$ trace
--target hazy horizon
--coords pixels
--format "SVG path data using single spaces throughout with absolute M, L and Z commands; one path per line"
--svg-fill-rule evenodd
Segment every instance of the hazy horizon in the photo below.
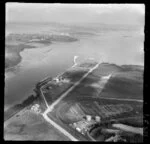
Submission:
M 51 4 L 47 3 L 13 3 L 7 2 L 6 7 L 5 36 L 5 58 L 4 117 L 4 140 L 29 140 L 36 141 L 40 140 L 49 141 L 75 141 L 126 142 L 132 142 L 136 143 L 143 142 L 143 92 L 144 50 L 144 45 L 145 35 L 144 31 L 145 21 L 145 4 L 67 4 L 55 3 Z
M 144 20 L 145 8 L 144 4 L 66 4 L 56 3 L 52 4 L 32 3 L 6 3 L 6 23 L 16 23 L 14 22 L 21 23 L 53 23 L 53 22 L 65 24 L 78 24 L 91 23 L 102 24 L 131 25 L 139 25 L 143 26 L 144 24 Z
M 131 38 L 135 38 L 130 36 L 134 35 L 138 37 L 134 43 L 141 43 L 134 47 L 130 44 L 129 48 L 123 48 L 123 45 L 120 51 L 119 48 L 116 52 L 119 51 L 121 52 L 123 49 L 128 55 L 133 51 L 138 54 L 135 57 L 136 61 L 139 61 L 144 64 L 143 60 L 144 54 L 144 41 L 145 9 L 145 4 L 67 4 L 55 3 L 51 4 L 39 3 L 6 3 L 6 33 L 10 31 L 16 32 L 20 30 L 33 31 L 35 28 L 37 32 L 42 31 L 46 31 L 52 32 L 51 26 L 56 28 L 57 33 L 60 30 L 69 33 L 75 31 L 90 31 L 101 34 L 105 32 L 110 32 L 113 30 L 117 34 L 122 31 L 127 32 L 125 35 L 129 35 Z M 116 44 L 120 44 L 119 37 L 116 40 Z M 108 54 L 111 57 L 113 57 L 111 53 L 110 54 L 106 53 L 106 58 Z M 127 44 L 132 40 L 128 39 L 126 43 Z M 113 34 L 111 33 L 108 35 L 109 37 Z M 20 23 L 22 25 L 16 25 Z M 64 30 L 65 27 L 68 30 Z M 104 37 L 100 37 L 101 40 Z M 111 42 L 111 38 L 108 42 Z M 133 49 L 131 50 L 130 45 Z M 135 34 L 130 34 L 133 32 Z M 110 47 L 112 45 L 107 45 Z M 10 25 L 14 23 L 14 25 Z M 103 49 L 105 48 L 100 48 Z M 114 56 L 115 58 L 115 53 Z M 122 55 L 121 58 L 122 60 Z

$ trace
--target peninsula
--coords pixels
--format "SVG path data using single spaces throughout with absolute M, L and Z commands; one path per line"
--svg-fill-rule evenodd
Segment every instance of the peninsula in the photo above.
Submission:
M 21 59 L 20 52 L 23 51 L 25 49 L 38 48 L 42 48 L 48 46 L 54 42 L 73 42 L 78 40 L 78 39 L 71 36 L 70 35 L 52 34 L 35 33 L 33 34 L 23 33 L 19 34 L 15 33 L 10 33 L 10 34 L 6 36 L 5 43 L 5 70 L 6 72 L 10 70 L 19 63 L 20 63 L 22 58 Z

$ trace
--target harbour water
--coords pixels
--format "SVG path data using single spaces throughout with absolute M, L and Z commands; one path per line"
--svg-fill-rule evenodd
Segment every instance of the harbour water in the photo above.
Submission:
M 22 58 L 22 60 L 17 66 L 15 70 L 6 74 L 5 83 L 5 108 L 24 99 L 32 92 L 32 90 L 36 83 L 45 77 L 48 76 L 54 77 L 61 73 L 74 64 L 73 59 L 75 55 L 78 56 L 77 62 L 85 60 L 87 58 L 93 58 L 97 60 L 101 59 L 103 61 L 113 63 L 120 65 L 125 64 L 136 64 L 143 65 L 144 61 L 143 44 L 144 38 L 141 33 L 132 32 L 128 31 L 123 33 L 118 31 L 117 32 L 107 31 L 106 33 L 95 35 L 96 36 L 76 37 L 80 40 L 73 42 L 66 42 L 62 43 L 58 42 L 53 43 L 49 46 L 31 49 L 27 49 L 23 50 L 20 54 Z M 49 32 L 51 30 L 46 27 L 42 28 L 32 28 L 35 26 L 26 26 L 22 27 L 12 27 L 6 28 L 7 34 L 11 32 L 15 33 L 36 32 L 40 29 L 42 31 L 48 29 Z

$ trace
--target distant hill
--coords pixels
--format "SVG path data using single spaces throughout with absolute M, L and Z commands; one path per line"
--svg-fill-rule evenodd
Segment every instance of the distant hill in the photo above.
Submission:
M 126 71 L 132 71 L 134 70 L 137 71 L 135 70 L 139 71 L 143 71 L 144 70 L 144 66 L 138 65 L 122 65 L 121 67 Z

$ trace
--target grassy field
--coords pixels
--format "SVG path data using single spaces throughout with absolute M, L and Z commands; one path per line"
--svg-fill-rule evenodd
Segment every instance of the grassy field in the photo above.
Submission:
M 91 139 L 89 138 L 84 136 L 80 133 L 74 129 L 70 127 L 67 123 L 65 123 L 59 118 L 58 117 L 57 109 L 54 110 L 54 111 L 48 114 L 49 117 L 63 128 L 66 130 L 76 138 L 81 141 L 88 141 Z
M 58 84 L 51 83 L 47 85 L 43 90 L 44 95 L 46 99 L 49 104 L 49 105 L 53 102 L 58 98 L 60 98 L 58 97 L 73 85 L 70 83 L 64 83 L 60 84 L 62 85 Z
M 135 102 L 121 101 L 117 102 L 116 100 L 108 100 L 93 98 L 89 98 L 85 100 L 85 96 L 84 98 L 81 98 L 73 102 L 66 102 L 66 103 L 61 105 L 61 104 L 56 108 L 58 117 L 59 118 L 65 122 L 63 123 L 72 123 L 72 122 L 80 120 L 80 115 L 91 115 L 95 116 L 97 115 L 101 117 L 102 121 L 113 120 L 115 119 L 116 120 L 121 118 L 124 119 L 128 117 L 136 117 L 140 115 L 142 116 L 143 114 L 143 108 L 141 103 Z M 74 105 L 78 105 L 79 108 L 75 108 L 77 107 Z M 142 121 L 139 121 L 140 124 L 142 125 Z M 135 121 L 136 121 L 136 119 L 132 119 Z M 74 108 L 75 110 L 72 109 Z
M 143 118 L 143 103 L 134 101 L 129 101 L 106 99 L 102 99 L 102 97 L 107 98 L 119 98 L 128 99 L 126 98 L 135 99 L 143 99 L 143 92 L 142 94 L 143 86 L 143 76 L 142 71 L 137 68 L 139 67 L 134 68 L 128 67 L 123 66 L 123 67 L 112 64 L 102 63 L 99 67 L 90 74 L 71 92 L 58 104 L 52 112 L 48 114 L 49 117 L 74 136 L 80 140 L 86 141 L 91 139 L 87 136 L 84 136 L 69 126 L 69 124 L 77 121 L 81 120 L 83 116 L 87 114 L 95 116 L 97 115 L 101 116 L 102 124 L 114 122 L 122 122 L 122 123 L 134 126 L 142 127 L 143 125 L 142 116 Z M 18 116 L 5 128 L 4 132 L 4 136 L 5 140 L 59 140 L 61 141 L 69 139 L 67 138 L 53 127 L 46 122 L 41 115 L 35 114 L 28 109 L 23 115 Z M 83 68 L 78 69 L 74 68 L 66 72 L 61 76 L 64 80 L 66 78 L 71 81 L 68 83 L 62 83 L 62 85 L 53 84 L 49 84 L 43 91 L 46 98 L 50 104 L 58 98 L 65 91 L 74 83 L 80 79 L 88 70 Z M 102 85 L 102 76 L 107 76 L 108 74 L 112 74 L 112 76 L 105 85 Z
M 70 80 L 70 82 L 74 82 L 73 83 L 80 80 L 81 79 L 83 75 L 87 73 L 87 70 L 81 69 L 77 70 L 79 69 L 75 70 L 71 70 L 73 69 L 69 70 L 62 75 L 63 78 L 65 79 L 65 78 Z
M 78 136 L 71 128 L 68 124 L 80 120 L 82 116 L 86 114 L 95 116 L 98 115 L 101 117 L 102 123 L 121 122 L 133 126 L 143 127 L 143 122 L 141 118 L 138 118 L 143 116 L 143 103 L 134 101 L 117 100 L 107 99 L 103 99 L 100 97 L 111 98 L 117 98 L 122 99 L 120 98 L 127 99 L 127 98 L 134 99 L 143 99 L 142 89 L 143 91 L 143 86 L 142 71 L 135 69 L 129 69 L 125 70 L 125 67 L 118 66 L 113 64 L 108 64 L 104 63 L 99 66 L 99 68 L 95 70 L 90 74 L 71 92 L 56 106 L 54 111 L 48 116 L 52 117 L 63 127 L 69 131 L 74 135 L 74 133 Z M 112 73 L 112 77 L 108 81 L 102 91 L 101 84 L 101 80 L 102 76 L 105 76 Z M 75 81 L 80 78 L 82 74 L 80 72 L 74 73 L 70 73 L 66 75 L 73 81 Z M 76 76 L 77 73 L 77 78 Z
M 135 127 L 143 127 L 143 116 L 141 115 L 142 116 L 129 117 L 121 119 L 118 119 L 117 122 L 119 122 L 123 124 L 129 125 Z
M 102 93 L 99 94 L 100 97 L 106 97 L 115 98 L 132 99 L 143 99 L 143 83 L 142 74 L 138 72 L 124 72 L 122 73 L 118 73 L 113 77 L 111 77 L 102 92 Z
M 51 125 L 44 120 L 42 116 L 43 115 L 38 115 L 34 113 L 29 110 L 26 110 L 22 115 L 18 116 L 12 121 L 8 125 L 4 130 L 4 139 L 7 140 L 36 140 L 34 141 L 43 140 L 58 140 L 56 141 L 70 140 L 58 131 Z

